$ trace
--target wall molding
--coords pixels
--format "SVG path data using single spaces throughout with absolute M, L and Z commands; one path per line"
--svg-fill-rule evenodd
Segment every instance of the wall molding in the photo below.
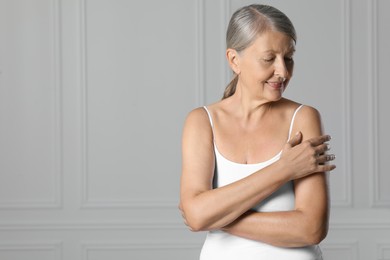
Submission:
M 147 241 L 142 242 L 136 241 L 105 241 L 93 242 L 83 241 L 82 246 L 85 251 L 100 250 L 120 250 L 127 249 L 131 250 L 136 249 L 146 249 L 150 250 L 167 249 L 200 249 L 202 245 L 198 243 L 184 243 L 181 241 L 172 241 L 172 243 L 166 243 L 168 242 L 163 243 L 156 241 L 157 242 Z
M 369 49 L 368 51 L 370 60 L 369 81 L 373 85 L 368 89 L 369 105 L 369 116 L 368 120 L 369 124 L 369 140 L 370 144 L 369 161 L 369 168 L 372 173 L 370 176 L 370 207 L 390 207 L 390 200 L 386 200 L 381 197 L 379 164 L 380 166 L 379 155 L 379 121 L 378 114 L 379 110 L 378 103 L 378 91 L 379 87 L 378 82 L 378 30 L 377 32 L 378 24 L 378 0 L 368 1 L 369 32 L 368 43 Z
M 380 260 L 388 260 L 390 255 L 390 241 L 380 241 L 382 242 L 377 242 L 376 246 L 377 250 L 377 259 Z
M 52 186 L 53 188 L 53 197 L 46 199 L 34 199 L 0 200 L 0 210 L 20 210 L 37 209 L 60 208 L 62 207 L 62 171 L 63 173 L 62 150 L 63 146 L 62 141 L 62 105 L 61 96 L 62 80 L 61 31 L 61 0 L 50 0 L 51 22 L 52 42 L 53 51 L 51 56 L 53 65 L 51 78 L 52 78 L 51 84 L 53 91 L 51 103 L 52 107 L 53 136 L 52 145 L 53 156 L 50 160 L 53 178 Z
M 331 222 L 329 226 L 329 229 L 334 230 L 378 230 L 376 229 L 382 230 L 389 229 L 390 231 L 390 222 L 381 221 L 379 222 L 375 222 L 375 220 L 370 220 L 372 221 L 349 222 Z
M 205 0 L 195 0 L 196 6 L 196 18 L 195 16 L 196 24 L 196 43 L 197 43 L 195 52 L 196 58 L 196 70 L 195 74 L 196 80 L 195 86 L 196 84 L 196 106 L 200 107 L 205 105 L 206 98 L 205 95 L 206 82 L 205 78 L 206 74 L 205 69 L 205 37 Z
M 88 161 L 88 153 L 87 149 L 88 145 L 87 136 L 88 129 L 87 128 L 88 113 L 87 108 L 88 107 L 87 100 L 87 87 L 88 83 L 87 78 L 87 39 L 86 32 L 87 34 L 86 9 L 86 0 L 79 0 L 79 17 L 80 57 L 80 75 L 81 105 L 80 104 L 81 110 L 81 152 L 82 156 L 81 161 L 81 174 L 82 178 L 81 183 L 82 195 L 82 200 L 81 204 L 84 205 L 88 203 Z
M 125 208 L 129 209 L 136 208 L 173 208 L 177 209 L 178 202 L 178 198 L 163 198 L 135 199 L 118 200 L 112 199 L 104 200 L 91 198 L 89 194 L 89 181 L 90 175 L 88 167 L 88 104 L 87 100 L 88 94 L 88 75 L 87 71 L 88 65 L 88 56 L 87 51 L 88 47 L 87 36 L 88 31 L 87 24 L 87 0 L 78 0 L 79 12 L 79 34 L 80 40 L 79 44 L 80 48 L 79 58 L 80 66 L 80 75 L 81 109 L 81 161 L 81 209 L 108 209 Z M 204 55 L 205 55 L 204 44 L 205 35 L 204 24 L 204 0 L 195 1 L 196 5 L 196 37 L 197 41 L 196 60 L 196 79 L 196 102 L 199 106 L 204 103 L 205 87 L 205 68 L 204 64 L 205 60 Z
M 117 209 L 130 208 L 135 209 L 160 208 L 173 209 L 177 209 L 179 203 L 177 199 L 139 199 L 117 200 L 103 200 L 91 199 L 86 196 L 82 203 L 81 208 L 86 209 Z
M 9 255 L 9 251 L 14 251 L 19 252 L 23 251 L 44 252 L 55 252 L 57 257 L 55 258 L 60 260 L 63 259 L 63 242 L 61 241 L 39 241 L 33 240 L 35 241 L 22 241 L 24 242 L 18 241 L 9 241 L 5 243 L 0 243 L 0 256 L 2 251 L 6 251 Z M 32 252 L 29 253 L 32 260 L 34 257 Z
M 160 250 L 187 250 L 195 250 L 200 251 L 202 244 L 196 243 L 184 243 L 181 241 L 172 241 L 171 243 L 163 242 L 164 243 L 158 242 L 146 241 L 142 242 L 138 241 L 103 241 L 96 242 L 82 241 L 81 246 L 82 255 L 81 259 L 85 260 L 89 259 L 90 252 L 98 251 L 96 252 L 105 251 L 113 251 L 111 252 L 119 251 L 121 252 L 126 251 L 130 251 L 135 252 L 144 251 L 148 252 Z
M 76 222 L 11 222 L 4 222 L 0 223 L 0 231 L 36 231 L 49 230 L 53 231 L 64 230 L 128 230 L 186 230 L 188 229 L 183 222 L 154 222 L 138 221 L 134 220 L 135 221 L 112 221 L 90 222 L 92 221 L 84 222 L 80 221 Z
M 352 107 L 351 100 L 351 56 L 350 45 L 351 41 L 350 37 L 351 23 L 351 9 L 350 0 L 341 1 L 342 21 L 342 29 L 341 33 L 342 43 L 341 49 L 343 54 L 342 61 L 342 94 L 344 103 L 343 108 L 343 158 L 345 163 L 344 186 L 345 184 L 344 196 L 342 199 L 332 200 L 332 206 L 342 208 L 352 208 L 352 187 L 353 179 L 351 166 L 352 164 L 351 154 L 352 148 L 351 133 L 352 129 L 351 124 Z
M 346 240 L 347 241 L 341 240 L 333 240 L 335 241 L 321 243 L 321 245 L 320 246 L 323 252 L 335 250 L 336 251 L 343 250 L 348 251 L 349 255 L 350 255 L 350 259 L 358 259 L 358 251 L 359 245 L 358 241 L 350 240 L 352 241 Z
M 57 230 L 189 230 L 182 221 L 145 221 L 141 220 L 121 221 L 107 220 L 109 221 L 60 221 L 56 222 L 50 221 L 41 222 L 37 221 L 25 221 L 21 222 L 4 221 L 0 222 L 0 231 L 26 231 Z M 367 219 L 356 221 L 331 221 L 329 226 L 330 230 L 390 230 L 390 220 L 384 218 L 380 219 Z
M 220 42 L 221 54 L 225 53 L 226 47 L 226 32 L 232 10 L 232 5 L 231 0 L 220 0 L 220 17 L 221 15 L 220 24 L 220 31 L 221 33 L 220 38 Z M 221 95 L 223 94 L 225 87 L 232 79 L 232 72 L 229 66 L 225 57 L 224 55 L 222 58 L 222 64 L 220 73 L 221 79 L 221 91 L 222 91 Z

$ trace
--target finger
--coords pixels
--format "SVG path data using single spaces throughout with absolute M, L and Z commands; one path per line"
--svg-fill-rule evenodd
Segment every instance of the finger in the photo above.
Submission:
M 288 141 L 288 144 L 292 147 L 293 147 L 301 143 L 302 139 L 302 134 L 299 130 L 299 132 L 297 132 L 295 136 Z
M 326 163 L 327 162 L 332 161 L 336 158 L 334 154 L 322 154 L 324 155 L 319 155 L 317 158 L 317 163 L 322 164 Z
M 315 151 L 317 155 L 317 156 L 325 154 L 325 152 L 330 150 L 330 145 L 326 143 L 324 143 L 320 145 L 316 147 L 315 146 Z
M 323 165 L 319 165 L 318 168 L 318 172 L 328 172 L 334 170 L 336 167 L 336 165 L 329 164 L 325 164 Z
M 321 136 L 312 138 L 307 140 L 312 146 L 317 146 L 322 144 L 326 142 L 331 140 L 331 136 L 329 135 L 323 135 Z

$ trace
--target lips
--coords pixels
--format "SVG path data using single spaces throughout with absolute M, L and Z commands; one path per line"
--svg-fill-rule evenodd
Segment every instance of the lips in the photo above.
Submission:
M 284 83 L 282 82 L 268 82 L 267 80 L 267 84 L 273 88 L 275 89 L 279 89 L 284 88 Z

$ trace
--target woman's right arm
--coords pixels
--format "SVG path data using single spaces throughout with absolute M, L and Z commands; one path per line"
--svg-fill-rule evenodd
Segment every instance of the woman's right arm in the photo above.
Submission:
M 213 134 L 206 111 L 201 107 L 191 112 L 187 118 L 184 126 L 182 144 L 182 175 L 181 180 L 180 203 L 179 207 L 186 223 L 192 231 L 199 231 L 219 229 L 231 223 L 255 205 L 267 197 L 288 181 L 306 176 L 312 173 L 331 170 L 332 165 L 324 165 L 315 156 L 324 152 L 327 148 L 323 143 L 329 140 L 326 136 L 311 139 L 301 144 L 301 136 L 297 135 L 291 142 L 285 145 L 282 159 L 243 179 L 222 187 L 213 189 L 212 185 L 215 165 Z

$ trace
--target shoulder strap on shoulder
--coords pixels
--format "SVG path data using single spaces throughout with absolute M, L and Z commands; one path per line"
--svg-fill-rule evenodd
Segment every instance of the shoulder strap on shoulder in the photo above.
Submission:
M 288 139 L 289 141 L 291 137 L 291 133 L 293 128 L 295 118 L 297 113 L 304 105 L 300 105 L 294 112 L 294 113 L 292 117 L 289 130 Z
M 203 106 L 203 107 L 207 113 L 209 118 L 210 124 L 213 130 L 214 127 L 213 126 L 213 121 L 210 113 L 206 106 Z

